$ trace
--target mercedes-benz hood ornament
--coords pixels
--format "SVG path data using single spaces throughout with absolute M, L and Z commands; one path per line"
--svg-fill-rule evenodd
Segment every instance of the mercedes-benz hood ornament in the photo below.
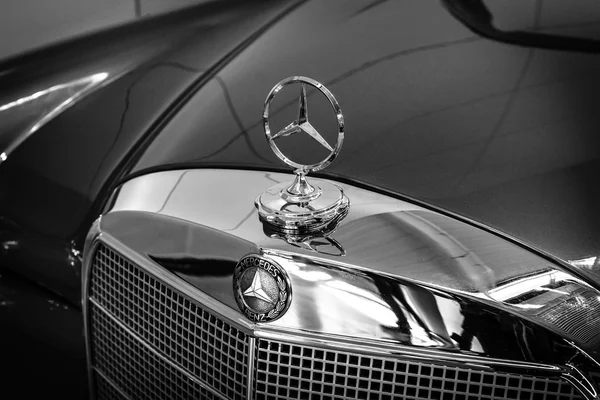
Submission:
M 349 208 L 349 200 L 340 187 L 327 181 L 319 180 L 311 184 L 305 176 L 309 173 L 324 169 L 336 158 L 340 151 L 344 140 L 344 118 L 339 104 L 333 95 L 325 86 L 314 80 L 306 77 L 295 76 L 284 79 L 272 88 L 265 101 L 263 120 L 265 134 L 271 148 L 282 161 L 293 168 L 296 175 L 295 181 L 273 186 L 260 195 L 255 202 L 261 220 L 269 224 L 272 228 L 287 234 L 302 234 L 316 232 L 329 228 L 345 217 Z M 333 109 L 338 129 L 337 141 L 334 146 L 330 145 L 309 121 L 306 85 L 310 85 L 317 89 L 327 98 Z M 286 156 L 277 145 L 276 141 L 280 138 L 303 133 L 309 136 L 330 152 L 322 161 L 313 164 L 305 165 L 297 163 Z M 271 103 L 276 95 L 287 85 L 301 85 L 297 118 L 284 128 L 275 132 L 271 128 L 269 115 Z

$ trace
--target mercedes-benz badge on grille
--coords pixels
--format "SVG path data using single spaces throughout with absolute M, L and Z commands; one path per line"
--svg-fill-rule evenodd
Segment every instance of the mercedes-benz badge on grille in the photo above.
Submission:
M 333 95 L 325 86 L 314 80 L 306 77 L 294 76 L 283 80 L 273 87 L 265 101 L 263 120 L 265 134 L 271 148 L 282 161 L 294 168 L 295 180 L 291 183 L 281 183 L 270 188 L 260 195 L 255 202 L 261 220 L 276 230 L 288 234 L 298 235 L 318 232 L 330 228 L 346 216 L 349 208 L 349 200 L 340 187 L 329 182 L 320 180 L 317 184 L 310 184 L 305 177 L 307 173 L 321 170 L 327 167 L 339 154 L 344 140 L 344 118 L 339 104 Z M 319 90 L 327 99 L 332 106 L 336 121 L 338 134 L 337 141 L 333 148 L 309 121 L 306 88 L 307 84 Z M 291 160 L 278 147 L 275 140 L 297 134 L 305 134 L 309 136 L 330 152 L 322 161 L 313 164 L 303 165 Z M 288 125 L 275 133 L 271 129 L 269 113 L 272 100 L 286 85 L 300 84 L 299 108 L 297 118 Z
M 292 292 L 289 278 L 285 270 L 274 262 L 258 255 L 247 255 L 238 262 L 235 268 L 233 278 L 233 286 L 235 298 L 238 306 L 247 318 L 255 322 L 269 322 L 279 318 L 288 310 L 292 297 Z

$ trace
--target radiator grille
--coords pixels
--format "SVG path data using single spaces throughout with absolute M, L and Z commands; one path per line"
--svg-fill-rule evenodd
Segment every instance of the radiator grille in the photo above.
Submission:
M 571 384 L 556 378 L 533 377 L 380 357 L 259 339 L 254 340 L 170 287 L 146 271 L 130 262 L 104 244 L 99 244 L 93 259 L 89 279 L 88 325 L 97 399 L 123 399 L 122 393 L 130 399 L 245 399 L 250 385 L 255 399 L 321 399 L 346 398 L 391 399 L 395 398 L 418 399 L 525 399 L 556 400 L 581 399 Z M 252 379 L 248 379 L 250 353 L 254 358 Z
M 393 359 L 389 359 L 338 351 L 329 351 L 312 347 L 293 345 L 259 339 L 256 378 L 256 392 L 258 398 L 275 399 L 327 399 L 350 398 L 391 400 L 395 398 L 416 399 L 489 399 L 493 400 L 516 399 L 564 400 L 578 398 L 570 384 L 556 379 L 497 373 L 493 372 Z
M 248 339 L 244 333 L 217 318 L 128 261 L 104 245 L 100 245 L 93 262 L 89 289 L 90 297 L 147 343 L 176 364 L 229 398 L 241 399 L 246 398 Z
M 117 382 L 121 391 L 132 399 L 209 399 L 214 398 L 203 388 L 180 371 L 163 360 L 137 341 L 109 317 L 92 305 L 90 311 L 92 335 L 95 339 L 92 355 L 96 369 L 113 382 Z

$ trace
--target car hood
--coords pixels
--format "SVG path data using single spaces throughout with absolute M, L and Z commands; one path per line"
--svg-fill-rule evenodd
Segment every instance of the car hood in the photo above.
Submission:
M 266 95 L 279 80 L 294 75 L 308 76 L 326 85 L 340 102 L 346 123 L 346 136 L 341 154 L 325 172 L 330 176 L 361 182 L 421 201 L 496 229 L 560 258 L 593 269 L 600 250 L 598 244 L 600 215 L 596 203 L 599 194 L 595 176 L 599 164 L 596 131 L 599 123 L 594 101 L 599 85 L 600 56 L 511 46 L 478 37 L 458 22 L 437 2 L 352 1 L 344 2 L 306 2 L 271 27 L 208 80 L 144 151 L 131 172 L 141 172 L 174 164 L 191 163 L 202 166 L 226 165 L 243 168 L 269 169 L 284 166 L 271 151 L 263 133 L 262 114 Z M 309 114 L 328 141 L 335 141 L 335 125 L 329 122 L 330 108 L 317 92 L 308 92 Z M 274 122 L 282 127 L 296 117 L 299 91 L 284 95 L 274 107 Z M 300 138 L 282 149 L 291 157 L 302 162 L 314 162 L 320 155 L 314 142 Z

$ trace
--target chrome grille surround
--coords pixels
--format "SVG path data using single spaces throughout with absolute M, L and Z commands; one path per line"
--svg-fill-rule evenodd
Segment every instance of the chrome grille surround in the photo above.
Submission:
M 148 398 L 193 399 L 204 398 L 309 398 L 320 399 L 345 398 L 392 398 L 403 393 L 404 398 L 496 399 L 581 399 L 574 386 L 553 372 L 539 370 L 542 377 L 503 371 L 505 363 L 487 359 L 442 361 L 434 359 L 430 354 L 414 362 L 414 354 L 408 358 L 400 353 L 383 353 L 378 349 L 354 351 L 341 350 L 338 344 L 326 345 L 326 340 L 302 340 L 290 335 L 290 340 L 279 340 L 281 333 L 254 336 L 251 325 L 241 318 L 237 320 L 216 310 L 218 303 L 167 272 L 157 273 L 158 268 L 146 265 L 149 261 L 131 252 L 110 236 L 96 231 L 93 244 L 87 246 L 84 274 L 84 317 L 92 398 Z M 137 285 L 144 285 L 163 301 L 158 302 Z M 124 303 L 137 310 L 138 314 L 125 307 Z M 188 316 L 197 323 L 183 322 Z M 228 342 L 216 344 L 224 336 Z M 201 369 L 209 368 L 216 377 Z M 131 298 L 118 297 L 126 294 L 135 295 Z M 165 342 L 176 346 L 169 349 Z M 176 307 L 176 312 L 165 310 Z M 233 383 L 232 388 L 223 382 Z

